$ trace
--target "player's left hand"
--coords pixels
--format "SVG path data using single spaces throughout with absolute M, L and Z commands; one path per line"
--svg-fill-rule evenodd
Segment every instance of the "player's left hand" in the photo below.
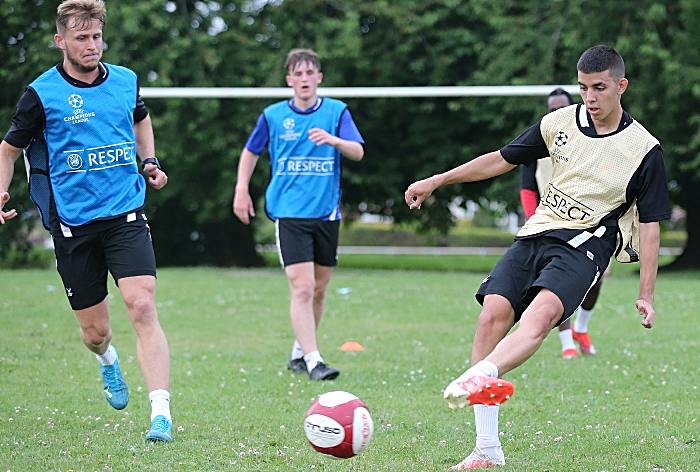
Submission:
M 311 128 L 308 133 L 309 139 L 313 142 L 318 146 L 323 144 L 327 144 L 336 147 L 339 141 L 339 137 L 335 136 L 320 128 Z
M 144 171 L 144 173 L 147 177 L 148 182 L 151 186 L 157 190 L 162 188 L 167 184 L 168 178 L 166 174 L 154 164 L 146 164 Z
M 636 301 L 636 307 L 642 317 L 642 326 L 648 329 L 652 327 L 654 323 L 655 317 L 655 313 L 652 302 L 641 298 Z

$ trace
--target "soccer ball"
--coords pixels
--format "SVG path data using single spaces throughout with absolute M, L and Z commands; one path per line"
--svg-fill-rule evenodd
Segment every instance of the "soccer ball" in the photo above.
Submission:
M 373 420 L 366 406 L 356 395 L 343 391 L 335 391 L 325 393 L 316 398 L 306 413 L 304 424 L 305 435 L 314 449 L 323 454 L 336 459 L 344 459 L 353 457 L 365 449 L 368 445 L 373 433 Z

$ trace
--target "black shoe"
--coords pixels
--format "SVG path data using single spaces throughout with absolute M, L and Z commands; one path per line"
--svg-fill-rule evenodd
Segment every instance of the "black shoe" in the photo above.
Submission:
M 306 363 L 303 357 L 296 359 L 289 359 L 287 364 L 287 368 L 296 374 L 308 374 L 308 371 Z
M 313 368 L 309 374 L 310 380 L 332 380 L 338 377 L 340 373 L 338 369 L 332 368 L 327 366 L 322 362 L 318 362 L 318 364 Z

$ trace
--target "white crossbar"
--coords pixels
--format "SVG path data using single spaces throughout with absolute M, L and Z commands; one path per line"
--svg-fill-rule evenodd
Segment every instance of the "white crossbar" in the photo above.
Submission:
M 318 89 L 318 95 L 339 98 L 420 97 L 467 97 L 510 96 L 546 96 L 553 90 L 558 87 L 562 88 L 572 94 L 578 93 L 578 85 L 532 85 L 530 86 L 435 86 L 413 87 L 327 87 Z M 283 87 L 268 88 L 192 87 L 141 87 L 141 96 L 145 98 L 284 98 L 291 97 L 293 92 L 291 88 Z

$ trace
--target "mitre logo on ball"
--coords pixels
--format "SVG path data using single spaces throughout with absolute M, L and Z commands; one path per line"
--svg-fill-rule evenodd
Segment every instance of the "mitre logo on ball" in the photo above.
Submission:
M 335 391 L 322 394 L 313 402 L 306 414 L 304 425 L 305 434 L 311 445 L 319 452 L 333 458 L 342 459 L 353 457 L 363 451 L 368 445 L 373 433 L 373 421 L 367 406 L 356 396 L 350 393 L 342 391 Z

